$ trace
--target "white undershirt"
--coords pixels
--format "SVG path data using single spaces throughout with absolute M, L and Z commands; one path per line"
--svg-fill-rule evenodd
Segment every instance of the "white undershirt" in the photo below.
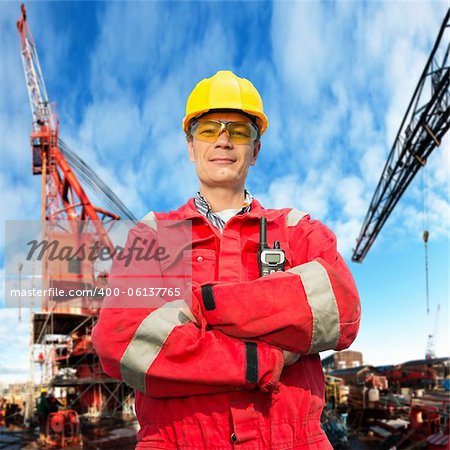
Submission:
M 217 215 L 226 223 L 235 215 L 242 209 L 240 208 L 238 209 L 228 209 L 218 212 L 213 213 Z

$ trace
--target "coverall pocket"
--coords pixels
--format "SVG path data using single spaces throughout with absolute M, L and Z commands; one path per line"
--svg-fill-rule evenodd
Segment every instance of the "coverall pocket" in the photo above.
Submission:
M 242 255 L 244 267 L 246 268 L 246 279 L 243 281 L 251 281 L 259 278 L 258 252 L 259 248 L 259 243 L 251 239 L 248 239 L 243 248 Z
M 215 250 L 207 249 L 194 249 L 183 251 L 183 260 L 184 258 L 186 268 L 191 267 L 191 273 L 185 275 L 192 275 L 192 280 L 196 283 L 201 284 L 215 281 L 216 258 L 216 254 Z

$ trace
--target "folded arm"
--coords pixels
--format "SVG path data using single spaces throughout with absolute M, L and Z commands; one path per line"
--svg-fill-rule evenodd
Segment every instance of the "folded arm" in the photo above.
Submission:
M 205 323 L 198 323 L 185 302 L 181 300 L 167 301 L 161 298 L 158 305 L 144 306 L 127 308 L 121 299 L 110 297 L 105 300 L 92 336 L 93 342 L 100 359 L 104 371 L 112 377 L 121 380 L 149 396 L 168 397 L 223 392 L 238 389 L 255 389 L 270 390 L 277 384 L 283 365 L 283 356 L 281 350 L 267 343 L 247 341 L 225 335 L 219 330 L 206 329 Z M 141 286 L 146 277 L 142 277 L 143 271 L 148 271 L 148 262 L 140 264 L 136 263 L 126 267 L 123 261 L 115 260 L 110 275 L 110 285 L 113 290 L 117 286 L 121 292 L 137 283 Z M 148 236 L 149 230 L 139 226 L 130 232 L 126 248 L 130 246 L 133 239 L 137 236 Z M 130 302 L 138 301 L 135 297 Z
M 287 350 L 303 354 L 314 353 L 329 349 L 341 350 L 348 347 L 355 338 L 359 327 L 360 313 L 360 304 L 358 294 L 351 273 L 336 249 L 336 239 L 332 232 L 318 222 L 303 218 L 291 232 L 291 248 L 293 248 L 293 267 L 285 272 L 274 273 L 269 276 L 246 282 L 231 282 L 211 284 L 195 287 L 194 294 L 199 299 L 202 309 L 202 315 L 212 329 L 219 330 L 230 336 L 241 338 L 256 338 Z

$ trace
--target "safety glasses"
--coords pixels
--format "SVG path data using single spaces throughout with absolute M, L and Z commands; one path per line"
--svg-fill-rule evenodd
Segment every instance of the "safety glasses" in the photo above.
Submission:
M 255 124 L 251 122 L 236 121 L 228 122 L 216 120 L 199 119 L 191 125 L 191 136 L 206 142 L 215 142 L 225 130 L 228 134 L 231 141 L 236 144 L 249 144 L 256 140 L 259 136 L 259 131 Z

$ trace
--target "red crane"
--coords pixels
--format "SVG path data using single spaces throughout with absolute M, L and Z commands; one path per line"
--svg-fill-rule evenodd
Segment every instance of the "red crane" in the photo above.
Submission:
M 104 183 L 59 137 L 59 125 L 55 105 L 50 103 L 42 74 L 35 44 L 28 25 L 25 6 L 21 5 L 21 18 L 16 22 L 20 38 L 20 50 L 32 114 L 31 146 L 32 152 L 32 174 L 42 176 L 42 238 L 50 242 L 53 238 L 65 245 L 97 242 L 103 247 L 114 248 L 109 234 L 114 223 L 122 217 L 137 222 L 132 214 Z M 127 387 L 103 373 L 91 343 L 90 335 L 97 318 L 97 307 L 103 298 L 94 298 L 88 294 L 81 294 L 74 307 L 73 299 L 48 296 L 44 299 L 42 311 L 38 313 L 31 312 L 32 320 L 31 343 L 40 345 L 44 361 L 40 361 L 48 370 L 42 381 L 65 391 L 67 406 L 81 413 L 122 413 L 131 392 Z M 59 288 L 105 286 L 105 276 L 96 276 L 93 262 L 84 260 L 54 261 L 42 260 L 42 289 L 55 286 Z M 92 204 L 81 184 L 80 179 L 108 204 L 111 211 Z
M 50 241 L 52 237 L 65 245 L 78 245 L 97 241 L 100 247 L 114 248 L 108 234 L 114 222 L 122 217 L 136 221 L 133 215 L 102 181 L 59 137 L 59 124 L 55 105 L 50 103 L 40 65 L 35 44 L 27 22 L 26 6 L 21 5 L 21 17 L 17 23 L 17 27 L 20 37 L 20 49 L 32 114 L 32 128 L 30 137 L 32 152 L 32 174 L 42 176 L 42 238 Z M 93 287 L 96 283 L 93 264 L 74 260 L 71 266 L 65 269 L 43 260 L 42 267 L 43 290 L 49 287 L 67 288 L 72 287 Z M 88 185 L 94 188 L 110 206 L 110 210 L 93 205 L 78 178 L 76 173 Z M 45 298 L 44 309 L 48 308 L 50 304 L 56 305 L 51 298 Z M 64 273 L 64 281 L 60 275 Z
M 86 220 L 91 221 L 104 245 L 112 246 L 103 223 L 105 219 L 119 219 L 118 215 L 92 204 L 74 173 L 62 153 L 59 142 L 59 123 L 54 104 L 50 103 L 48 97 L 35 45 L 28 25 L 25 6 L 21 5 L 22 14 L 16 25 L 20 36 L 20 47 L 30 103 L 33 118 L 31 135 L 32 161 L 32 170 L 34 175 L 42 174 L 42 221 L 51 221 L 64 219 L 69 221 Z

